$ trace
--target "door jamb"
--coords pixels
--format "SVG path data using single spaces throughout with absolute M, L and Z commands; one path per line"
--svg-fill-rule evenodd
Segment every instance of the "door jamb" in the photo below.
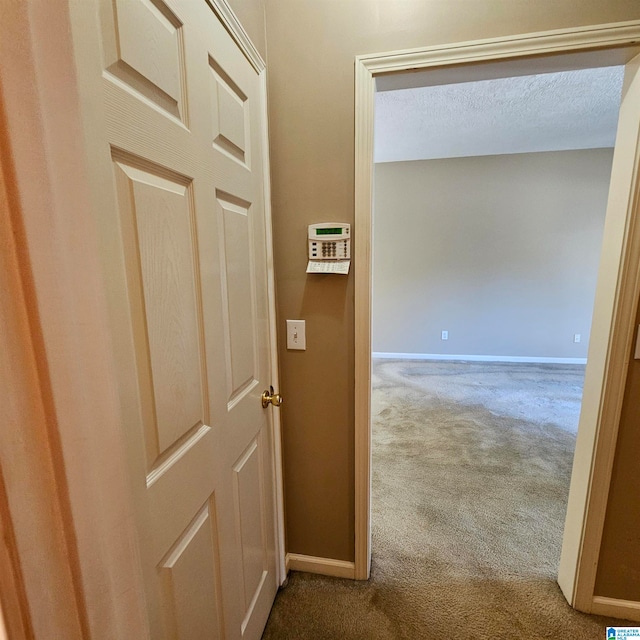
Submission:
M 368 579 L 370 571 L 371 551 L 370 503 L 371 463 L 371 329 L 373 138 L 375 78 L 383 74 L 481 62 L 498 62 L 516 58 L 630 47 L 640 43 L 640 20 L 433 46 L 408 50 L 357 56 L 355 62 L 355 375 L 355 571 L 357 579 Z M 593 373 L 591 383 L 599 398 L 593 415 L 582 416 L 577 444 L 582 454 L 575 456 L 560 570 L 558 581 L 569 603 L 584 612 L 594 608 L 595 574 L 604 521 L 628 360 L 634 331 L 634 307 L 640 294 L 640 279 L 632 266 L 640 253 L 640 232 L 635 221 L 635 207 L 640 195 L 640 185 L 636 179 L 640 155 L 638 136 L 635 130 L 633 146 L 625 155 L 635 158 L 634 173 L 609 202 L 607 219 L 615 206 L 614 246 L 609 248 L 610 263 L 605 274 L 601 263 L 597 291 L 607 289 L 609 293 L 596 298 L 596 309 L 600 308 L 599 331 L 593 332 L 589 350 L 589 368 Z M 623 139 L 619 127 L 616 152 Z
M 2 100 L 0 95 L 0 120 L 4 134 L 0 136 L 0 299 L 0 352 L 2 359 L 0 374 L 3 401 L 0 405 L 0 531 L 0 638 L 23 640 L 34 638 L 34 626 L 41 631 L 55 629 L 74 638 L 80 638 L 79 607 L 74 591 L 73 578 L 69 571 L 69 559 L 64 546 L 58 543 L 64 536 L 65 524 L 57 504 L 55 492 L 47 487 L 56 483 L 46 436 L 46 423 L 38 378 L 35 349 L 30 334 L 31 322 L 24 284 L 25 266 L 18 249 L 20 234 L 15 223 L 21 209 L 8 188 L 12 172 L 10 153 L 4 122 Z M 29 608 L 28 593 L 33 598 L 46 598 L 53 593 L 48 607 L 42 607 L 34 621 Z M 29 502 L 28 516 L 22 513 L 17 522 L 12 518 L 10 496 L 16 505 L 20 499 Z M 22 437 L 29 443 L 17 452 L 9 445 L 18 429 L 23 429 Z M 24 481 L 25 469 L 33 466 L 34 458 L 41 461 L 28 480 Z M 71 623 L 65 629 L 53 612 L 63 615 Z M 55 527 L 57 535 L 47 535 Z M 48 563 L 46 574 L 41 568 Z M 31 562 L 24 562 L 27 556 L 31 557 Z M 45 618 L 47 627 L 41 626 Z
M 107 503 L 100 500 L 99 482 L 108 488 L 117 483 L 118 469 L 111 456 L 115 450 L 109 433 L 118 428 L 109 366 L 108 337 L 101 315 L 101 278 L 93 250 L 97 245 L 85 191 L 84 159 L 79 142 L 81 136 L 67 5 L 29 0 L 9 5 L 0 26 L 0 83 L 2 90 L 2 136 L 0 165 L 3 173 L 0 254 L 4 267 L 1 284 L 5 314 L 0 314 L 1 335 L 9 341 L 7 350 L 0 345 L 4 367 L 0 464 L 6 495 L 2 526 L 14 532 L 8 546 L 20 574 L 14 573 L 14 584 L 23 583 L 24 630 L 27 637 L 86 638 L 93 632 L 91 616 L 104 633 L 111 633 L 120 618 L 124 625 L 135 617 L 135 590 L 118 597 L 117 588 L 132 587 L 136 580 L 130 562 L 125 505 L 118 495 Z M 118 549 L 107 541 L 117 531 L 121 543 Z M 130 625 L 133 635 L 144 638 L 134 623 Z

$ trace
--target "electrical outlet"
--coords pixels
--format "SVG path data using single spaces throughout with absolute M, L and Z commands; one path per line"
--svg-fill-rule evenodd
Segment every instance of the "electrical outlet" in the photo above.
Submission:
M 581 341 L 581 334 L 574 334 L 574 337 L 573 342 L 576 343 L 580 343 Z
M 448 331 L 444 330 L 441 333 L 441 340 L 446 341 L 444 340 L 448 340 L 449 336 L 449 335 Z
M 292 350 L 306 350 L 306 337 L 305 320 L 286 320 L 287 332 L 287 349 Z

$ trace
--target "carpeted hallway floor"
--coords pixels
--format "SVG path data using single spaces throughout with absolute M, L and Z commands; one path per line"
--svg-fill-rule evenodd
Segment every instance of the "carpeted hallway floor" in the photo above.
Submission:
M 370 639 L 374 640 L 463 638 L 477 640 L 563 638 L 578 640 L 603 639 L 605 623 L 613 621 L 576 612 L 568 606 L 555 582 L 581 397 L 584 366 L 487 363 L 468 363 L 374 360 L 373 405 L 373 572 L 369 582 L 356 582 L 292 572 L 288 586 L 279 592 L 263 639 Z

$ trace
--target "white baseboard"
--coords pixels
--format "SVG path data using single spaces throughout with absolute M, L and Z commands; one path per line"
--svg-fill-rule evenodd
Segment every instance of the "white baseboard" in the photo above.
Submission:
M 620 618 L 633 621 L 640 621 L 640 602 L 623 600 L 600 596 L 594 596 L 591 613 L 606 616 Z
M 526 363 L 559 364 L 586 364 L 587 358 L 570 358 L 548 357 L 526 356 L 511 356 L 477 355 L 439 354 L 398 353 L 382 352 L 373 352 L 371 357 L 381 359 L 431 360 L 454 361 L 501 362 Z
M 343 578 L 355 579 L 355 563 L 351 562 L 289 553 L 286 557 L 286 563 L 287 569 Z

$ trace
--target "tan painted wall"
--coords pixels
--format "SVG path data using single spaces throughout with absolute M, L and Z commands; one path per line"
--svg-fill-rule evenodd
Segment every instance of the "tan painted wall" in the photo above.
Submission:
M 229 4 L 265 62 L 267 53 L 266 48 L 265 9 L 265 4 L 264 0 L 228 0 Z
M 372 337 L 373 352 L 571 358 L 586 358 L 613 155 L 612 148 L 382 163 L 375 165 Z M 441 341 L 441 330 L 449 331 L 449 340 Z M 573 343 L 575 333 L 581 334 L 581 343 Z
M 288 547 L 291 552 L 349 560 L 354 558 L 354 304 L 353 277 L 306 276 L 306 224 L 329 219 L 354 223 L 354 56 L 360 54 L 640 18 L 640 4 L 635 0 L 540 0 L 536 2 L 515 2 L 508 0 L 461 0 L 457 2 L 429 0 L 266 0 L 273 205 L 280 342 L 281 389 L 287 402 L 283 408 Z M 285 318 L 304 318 L 307 322 L 307 352 L 286 352 L 284 337 Z

